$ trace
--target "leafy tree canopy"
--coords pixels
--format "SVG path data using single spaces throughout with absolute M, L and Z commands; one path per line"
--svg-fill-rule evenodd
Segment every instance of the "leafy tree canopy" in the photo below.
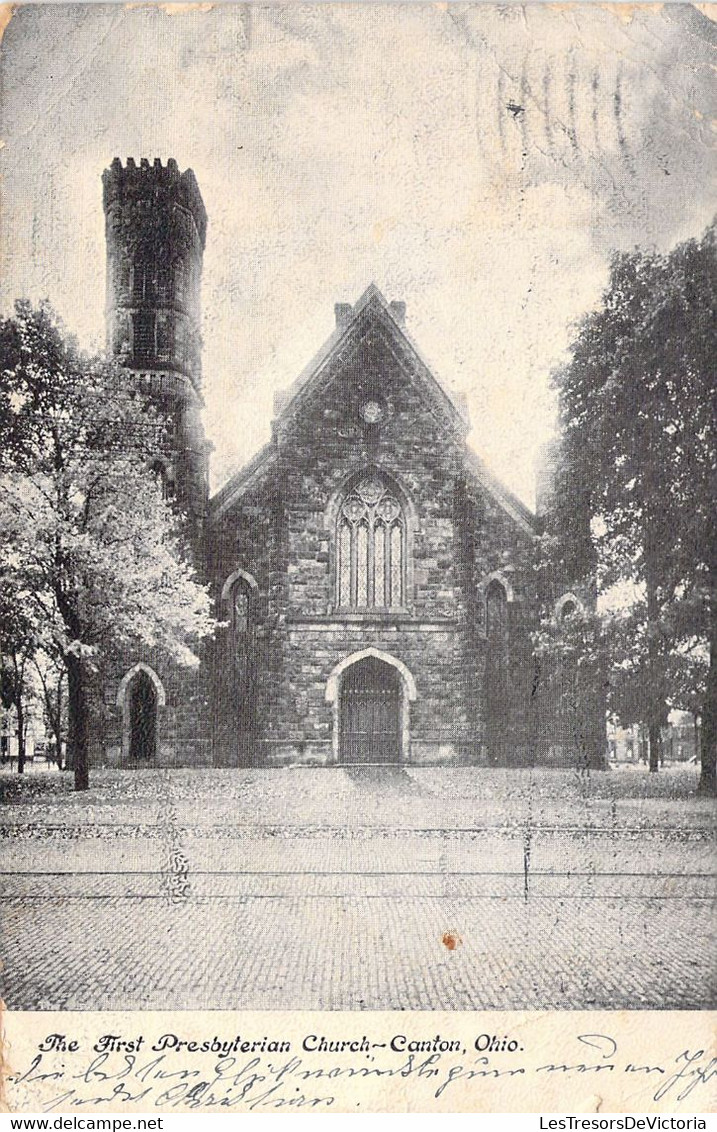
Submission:
M 606 618 L 604 646 L 608 653 L 614 702 L 625 720 L 641 714 L 655 739 L 670 703 L 701 701 L 703 722 L 703 784 L 712 790 L 715 778 L 715 609 L 717 602 L 717 547 L 713 528 L 716 504 L 717 434 L 713 365 L 715 333 L 714 298 L 717 293 L 716 224 L 698 240 L 687 241 L 668 254 L 641 251 L 615 256 L 601 307 L 584 318 L 577 332 L 569 363 L 555 375 L 563 437 L 558 478 L 552 557 L 560 569 L 575 559 L 575 547 L 589 538 L 590 554 L 581 556 L 593 569 L 602 593 L 616 585 L 635 585 L 635 597 L 622 617 Z
M 215 629 L 208 593 L 198 582 L 184 541 L 182 519 L 163 497 L 162 488 L 149 466 L 164 445 L 168 423 L 131 382 L 129 375 L 113 362 L 81 353 L 46 303 L 37 308 L 19 301 L 13 318 L 0 325 L 0 528 L 0 575 L 11 592 L 21 595 L 23 608 L 66 664 L 70 681 L 70 715 L 81 779 L 86 780 L 86 710 L 83 679 L 91 658 L 137 643 L 153 647 L 181 665 L 197 664 L 196 644 Z

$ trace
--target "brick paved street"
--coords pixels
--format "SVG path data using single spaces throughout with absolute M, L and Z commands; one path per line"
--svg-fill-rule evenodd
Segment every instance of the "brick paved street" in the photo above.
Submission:
M 659 781 L 633 768 L 585 778 L 562 771 L 436 770 L 355 772 L 341 770 L 96 772 L 89 793 L 75 796 L 66 775 L 35 776 L 20 785 L 6 778 L 0 886 L 5 1001 L 14 1009 L 206 1008 L 277 1009 L 692 1007 L 714 1005 L 716 981 L 712 924 L 715 890 L 711 803 L 693 796 L 689 767 L 663 773 Z M 461 937 L 452 951 L 442 941 L 447 932 Z

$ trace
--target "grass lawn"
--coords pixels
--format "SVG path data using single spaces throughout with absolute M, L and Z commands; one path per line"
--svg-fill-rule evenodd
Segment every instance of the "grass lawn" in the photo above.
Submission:
M 543 826 L 570 829 L 611 827 L 644 831 L 674 828 L 705 830 L 714 826 L 715 801 L 697 795 L 698 767 L 680 763 L 650 775 L 645 767 L 623 766 L 604 772 L 580 773 L 572 770 L 457 767 L 315 768 L 156 769 L 92 770 L 90 790 L 75 794 L 71 773 L 1 774 L 2 821 L 6 826 L 156 823 L 170 819 L 184 825 L 371 826 L 417 828 L 459 828 Z

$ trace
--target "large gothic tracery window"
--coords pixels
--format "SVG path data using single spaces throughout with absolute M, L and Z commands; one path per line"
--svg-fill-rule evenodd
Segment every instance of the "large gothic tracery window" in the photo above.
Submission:
M 336 533 L 336 581 L 337 603 L 340 608 L 397 608 L 405 605 L 406 569 L 406 525 L 403 509 L 395 493 L 378 475 L 369 475 L 349 492 L 339 510 Z

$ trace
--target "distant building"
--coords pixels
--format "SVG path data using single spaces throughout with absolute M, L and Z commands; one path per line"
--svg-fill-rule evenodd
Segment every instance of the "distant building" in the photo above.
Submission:
M 662 762 L 698 762 L 700 757 L 701 727 L 689 713 L 676 712 L 667 726 L 661 729 L 660 738 L 661 749 L 660 755 Z M 609 756 L 610 760 L 619 763 L 649 763 L 649 743 L 646 727 L 636 724 L 626 727 L 622 727 L 614 721 L 610 721 L 607 731 Z
M 14 708 L 4 710 L 0 709 L 0 765 L 16 762 L 19 754 L 19 743 L 17 714 Z M 24 723 L 25 733 L 25 756 L 28 761 L 32 761 L 37 751 L 44 750 L 46 736 L 44 724 L 36 715 L 29 706 L 26 706 Z
M 567 727 L 542 694 L 530 636 L 538 621 L 533 549 L 540 521 L 493 476 L 467 445 L 467 410 L 435 380 L 407 331 L 405 303 L 389 301 L 372 284 L 354 304 L 336 304 L 334 332 L 290 389 L 276 401 L 272 441 L 212 498 L 208 498 L 207 451 L 201 423 L 200 282 L 207 216 L 191 169 L 115 160 L 104 176 L 108 271 L 108 338 L 113 351 L 175 421 L 171 449 L 157 452 L 156 471 L 188 514 L 197 568 L 212 585 L 218 616 L 228 624 L 203 652 L 199 674 L 171 670 L 150 651 L 121 658 L 105 673 L 94 758 L 105 763 L 193 765 L 388 763 L 602 765 L 605 752 L 604 724 L 598 712 Z M 566 586 L 556 599 L 555 616 L 578 614 L 583 601 Z

